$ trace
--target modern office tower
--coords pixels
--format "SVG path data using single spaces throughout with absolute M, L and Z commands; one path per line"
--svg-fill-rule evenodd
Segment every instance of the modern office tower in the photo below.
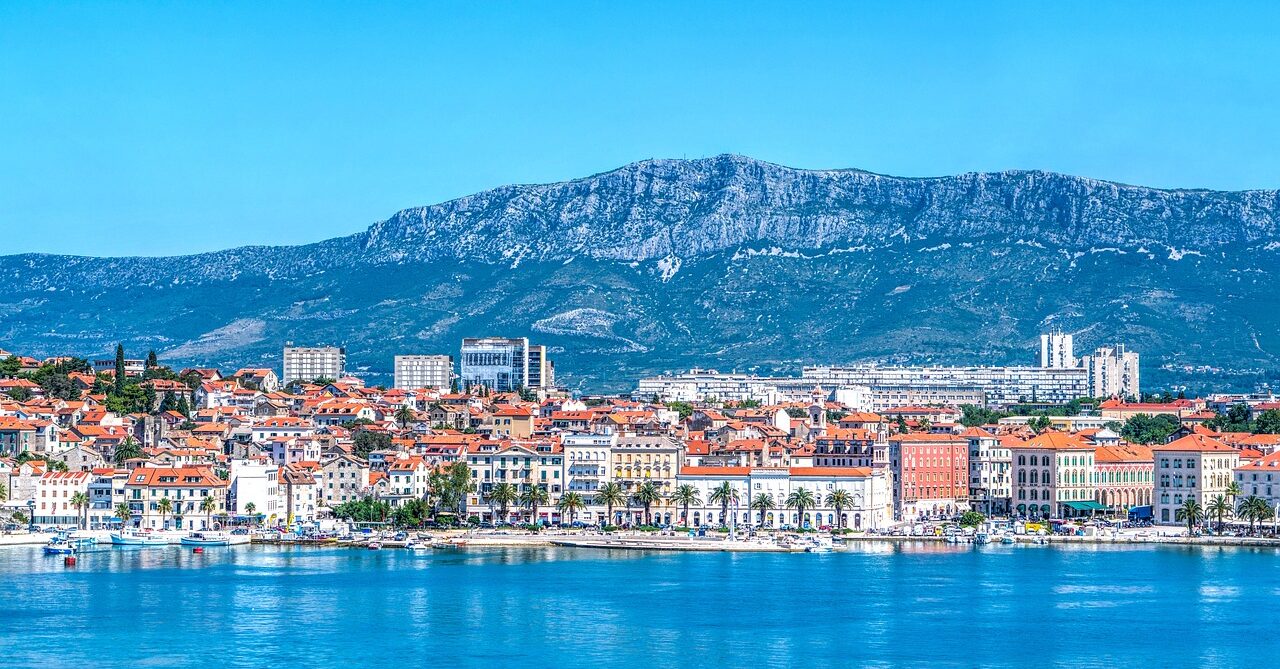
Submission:
M 464 389 L 480 385 L 497 392 L 509 392 L 522 387 L 533 390 L 551 388 L 554 382 L 553 365 L 547 357 L 546 346 L 530 345 L 527 338 L 484 337 L 486 338 L 464 338 L 460 352 L 460 382 Z

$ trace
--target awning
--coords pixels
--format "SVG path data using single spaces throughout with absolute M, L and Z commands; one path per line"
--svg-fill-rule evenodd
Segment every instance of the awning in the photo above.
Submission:
M 1065 502 L 1065 505 L 1077 511 L 1095 511 L 1106 510 L 1109 508 L 1095 501 L 1073 501 L 1069 502 Z

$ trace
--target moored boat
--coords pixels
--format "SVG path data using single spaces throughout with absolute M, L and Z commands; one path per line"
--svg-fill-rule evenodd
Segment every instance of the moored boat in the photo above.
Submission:
M 70 539 L 63 537 L 55 537 L 48 542 L 43 548 L 44 555 L 73 555 L 82 551 L 96 544 L 96 541 L 91 539 Z
M 146 530 L 127 529 L 119 532 L 112 532 L 110 536 L 112 545 L 137 546 L 161 546 L 169 543 L 165 537 Z
M 230 536 L 224 532 L 212 532 L 203 531 L 199 532 L 193 532 L 181 538 L 180 543 L 187 546 L 228 546 L 231 542 Z

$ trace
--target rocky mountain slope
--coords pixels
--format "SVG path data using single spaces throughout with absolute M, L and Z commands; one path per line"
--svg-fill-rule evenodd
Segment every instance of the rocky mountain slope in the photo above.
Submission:
M 697 366 L 769 372 L 796 371 L 800 364 L 868 360 L 1004 364 L 1033 362 L 1036 333 L 1051 324 L 1076 332 L 1079 348 L 1120 339 L 1143 354 L 1146 386 L 1169 385 L 1196 378 L 1243 388 L 1280 375 L 1280 299 L 1274 290 L 1280 266 L 1280 193 L 1153 189 L 1034 171 L 911 179 L 852 170 L 802 171 L 728 154 L 701 160 L 649 160 L 583 179 L 555 184 L 508 186 L 432 206 L 406 209 L 358 234 L 304 246 L 239 248 L 215 253 L 165 258 L 95 258 L 42 255 L 0 256 L 0 347 L 40 355 L 64 351 L 98 356 L 122 340 L 132 352 L 153 348 L 174 364 L 279 365 L 283 341 L 347 344 L 350 365 L 384 382 L 394 353 L 455 352 L 461 336 L 526 335 L 555 347 L 558 372 L 572 386 L 595 390 L 629 389 L 639 375 Z

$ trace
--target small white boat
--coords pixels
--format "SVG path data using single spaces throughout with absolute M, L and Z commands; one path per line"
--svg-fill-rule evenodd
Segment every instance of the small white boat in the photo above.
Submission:
M 810 540 L 804 548 L 804 552 L 811 553 L 826 553 L 834 551 L 833 540 L 829 537 L 821 537 Z
M 230 536 L 223 532 L 193 532 L 181 538 L 180 543 L 186 546 L 228 546 L 231 542 Z
M 382 543 L 378 541 L 371 541 L 365 546 L 369 550 L 382 550 Z
M 1011 535 L 1005 534 L 1001 539 L 1001 544 L 1007 545 L 1011 545 L 1016 543 L 1016 539 Z
M 112 532 L 110 536 L 112 545 L 137 546 L 159 546 L 168 545 L 168 540 L 164 537 L 146 530 L 127 529 L 119 532 Z
M 988 543 L 988 535 L 985 533 L 976 533 L 973 538 L 973 543 L 976 545 L 984 545 Z
M 405 544 L 404 548 L 416 554 L 422 554 L 431 551 L 432 549 L 431 545 L 426 543 L 410 540 Z

